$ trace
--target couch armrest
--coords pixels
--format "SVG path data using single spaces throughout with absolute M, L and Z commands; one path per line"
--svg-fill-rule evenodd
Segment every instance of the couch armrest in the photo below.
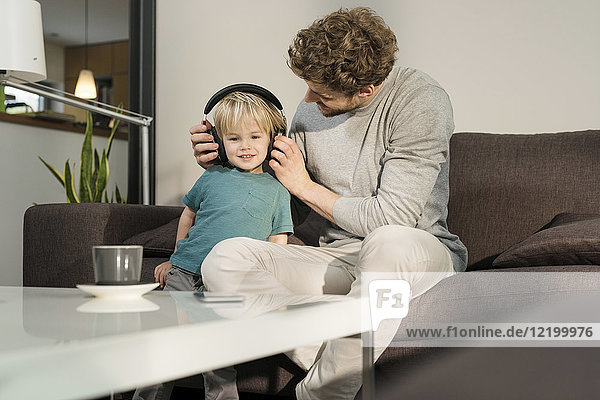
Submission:
M 23 235 L 23 286 L 75 287 L 78 283 L 89 283 L 94 281 L 92 254 L 91 250 L 93 245 L 120 244 L 126 239 L 136 234 L 164 225 L 181 214 L 182 207 L 135 205 L 131 204 L 89 203 L 87 204 L 49 204 L 32 206 L 25 212 Z

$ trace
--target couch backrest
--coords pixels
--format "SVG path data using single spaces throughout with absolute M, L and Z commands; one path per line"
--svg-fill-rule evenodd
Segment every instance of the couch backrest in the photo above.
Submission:
M 529 236 L 551 220 L 557 214 L 563 212 L 590 213 L 600 213 L 600 130 L 547 134 L 510 134 L 456 133 L 451 139 L 450 164 L 450 194 L 448 223 L 450 231 L 458 235 L 469 250 L 469 270 L 487 268 L 498 254 Z
M 23 286 L 64 287 L 73 287 L 77 284 L 90 283 L 94 281 L 92 254 L 91 250 L 93 245 L 122 244 L 124 240 L 134 235 L 162 226 L 181 214 L 182 207 L 149 206 L 130 204 L 102 203 L 60 204 L 45 204 L 33 206 L 26 210 L 24 217 L 23 236 Z

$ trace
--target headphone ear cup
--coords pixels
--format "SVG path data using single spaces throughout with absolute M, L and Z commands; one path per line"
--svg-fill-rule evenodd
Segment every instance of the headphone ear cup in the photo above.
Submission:
M 276 132 L 273 134 L 270 142 L 266 159 L 269 160 L 271 159 L 271 153 L 274 148 L 274 143 L 276 139 L 277 136 L 287 136 L 286 133 L 285 128 L 284 130 L 280 130 Z
M 273 134 L 268 147 L 266 159 L 268 162 L 271 158 L 271 154 L 273 149 L 274 149 L 274 145 L 276 134 Z
M 207 133 L 211 134 L 213 137 L 213 142 L 215 143 L 219 146 L 217 150 L 219 160 L 223 163 L 221 164 L 226 164 L 228 161 L 227 155 L 222 141 L 218 134 L 217 133 L 216 128 L 213 126 Z

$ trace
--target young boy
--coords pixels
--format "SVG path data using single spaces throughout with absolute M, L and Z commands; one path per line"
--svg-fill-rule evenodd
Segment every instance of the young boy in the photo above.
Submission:
M 283 244 L 287 244 L 287 234 L 293 231 L 289 192 L 274 178 L 263 170 L 262 166 L 265 159 L 270 156 L 270 144 L 275 132 L 286 130 L 286 122 L 275 106 L 254 94 L 242 92 L 233 92 L 222 99 L 215 107 L 214 117 L 216 129 L 227 156 L 227 164 L 208 168 L 183 198 L 184 208 L 178 226 L 175 251 L 170 260 L 157 266 L 154 273 L 155 279 L 165 290 L 192 291 L 202 288 L 201 266 L 205 257 L 216 244 L 225 239 L 236 237 L 246 237 Z M 223 398 L 238 398 L 235 383 L 236 372 L 233 367 L 203 373 L 206 398 L 212 398 L 218 394 Z M 134 400 L 169 399 L 173 386 L 171 382 L 137 389 L 133 397 Z
M 215 107 L 214 117 L 216 130 L 222 142 L 228 161 L 224 166 L 214 166 L 207 169 L 183 199 L 185 206 L 178 225 L 176 247 L 170 261 L 155 267 L 155 279 L 166 290 L 197 290 L 202 286 L 201 267 L 203 260 L 213 247 L 222 240 L 235 237 L 246 237 L 283 244 L 287 244 L 287 234 L 293 231 L 290 207 L 290 194 L 275 178 L 263 171 L 263 162 L 267 158 L 272 137 L 278 131 L 285 131 L 285 120 L 273 105 L 257 95 L 243 92 L 233 92 L 223 98 Z

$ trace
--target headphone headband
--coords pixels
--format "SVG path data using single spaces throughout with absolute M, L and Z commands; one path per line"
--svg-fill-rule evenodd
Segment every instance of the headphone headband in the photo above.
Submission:
M 239 84 L 234 84 L 221 89 L 210 98 L 204 109 L 204 115 L 208 115 L 217 103 L 230 93 L 237 92 L 251 93 L 259 96 L 271 103 L 281 112 L 283 112 L 283 106 L 276 96 L 268 90 L 258 85 L 246 83 Z

